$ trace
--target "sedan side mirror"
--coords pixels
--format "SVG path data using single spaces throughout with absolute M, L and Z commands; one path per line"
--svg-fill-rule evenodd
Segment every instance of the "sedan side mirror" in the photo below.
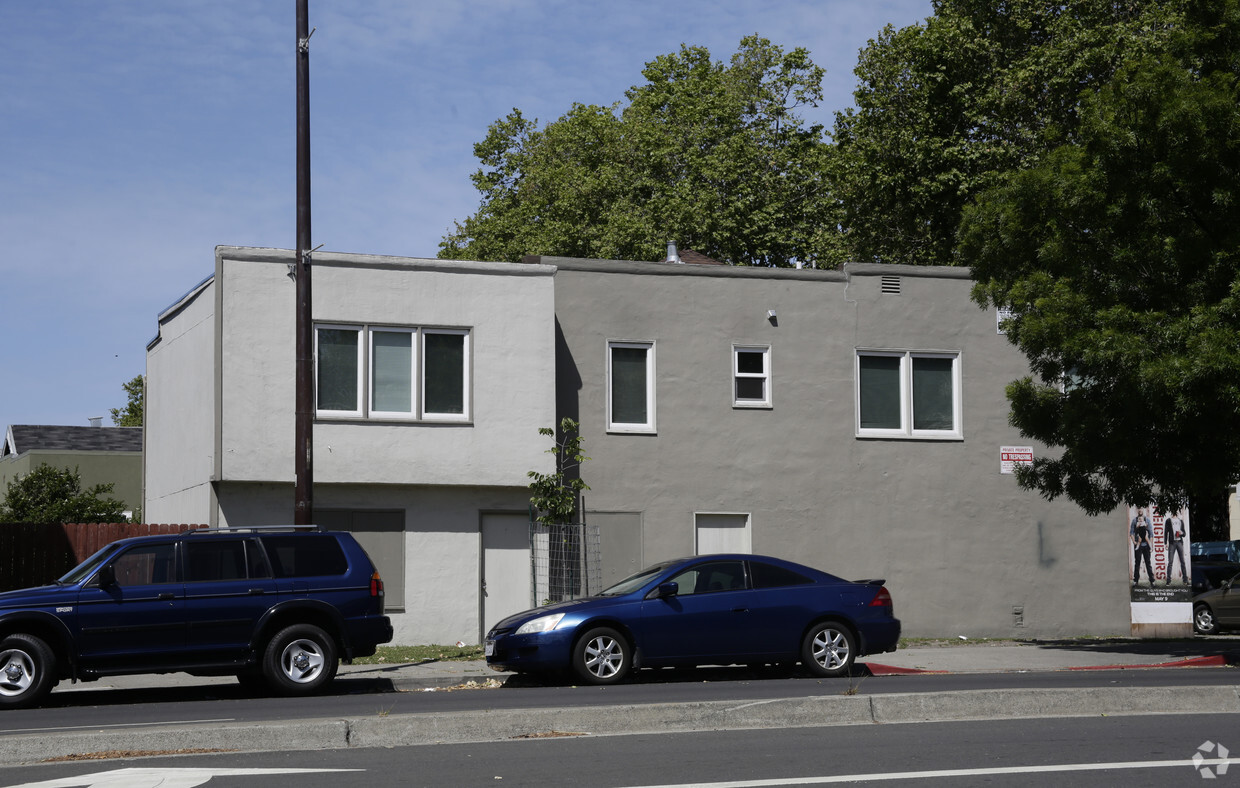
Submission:
M 678 593 L 678 582 L 670 581 L 661 584 L 657 587 L 656 594 L 656 598 L 666 598 L 676 596 Z

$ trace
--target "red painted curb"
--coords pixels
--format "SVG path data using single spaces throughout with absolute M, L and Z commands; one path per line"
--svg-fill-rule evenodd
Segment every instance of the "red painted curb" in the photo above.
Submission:
M 899 675 L 922 674 L 946 674 L 951 672 L 944 670 L 933 670 L 914 668 L 906 668 L 867 662 L 864 664 L 873 676 Z
M 1130 669 L 1159 668 L 1194 667 L 1223 667 L 1227 666 L 1226 658 L 1221 655 L 1208 656 L 1189 658 L 1169 662 L 1149 664 L 1129 664 L 1098 666 L 1089 666 L 1068 668 L 1066 669 L 1079 671 L 1090 670 L 1107 670 Z
M 1140 669 L 1194 667 L 1226 667 L 1229 663 L 1224 655 L 1214 655 L 1189 658 L 1167 662 L 1146 664 L 1119 664 L 1057 668 L 1048 670 L 1064 670 L 1075 671 Z M 936 674 L 948 674 L 953 671 L 898 667 L 879 663 L 866 662 L 862 664 L 875 676 Z M 1014 669 L 996 672 L 1015 672 Z

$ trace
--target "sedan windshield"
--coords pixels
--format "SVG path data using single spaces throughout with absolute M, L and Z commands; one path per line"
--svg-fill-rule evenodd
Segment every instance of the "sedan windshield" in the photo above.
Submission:
M 626 594 L 639 589 L 656 576 L 677 562 L 673 561 L 666 561 L 646 568 L 628 577 L 616 584 L 600 592 L 600 596 L 616 596 Z

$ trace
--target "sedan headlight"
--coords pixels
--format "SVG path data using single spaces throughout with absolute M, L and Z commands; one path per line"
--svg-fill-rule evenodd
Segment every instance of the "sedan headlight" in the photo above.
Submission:
M 518 635 L 531 634 L 544 632 L 552 630 L 558 625 L 564 616 L 564 612 L 540 617 L 527 622 L 519 627 L 514 634 Z

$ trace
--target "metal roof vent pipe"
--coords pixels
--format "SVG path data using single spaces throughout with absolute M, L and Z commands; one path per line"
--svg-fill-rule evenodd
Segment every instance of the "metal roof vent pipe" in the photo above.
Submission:
M 674 240 L 668 242 L 667 249 L 667 256 L 665 262 L 672 263 L 683 263 L 678 254 L 676 242 Z

